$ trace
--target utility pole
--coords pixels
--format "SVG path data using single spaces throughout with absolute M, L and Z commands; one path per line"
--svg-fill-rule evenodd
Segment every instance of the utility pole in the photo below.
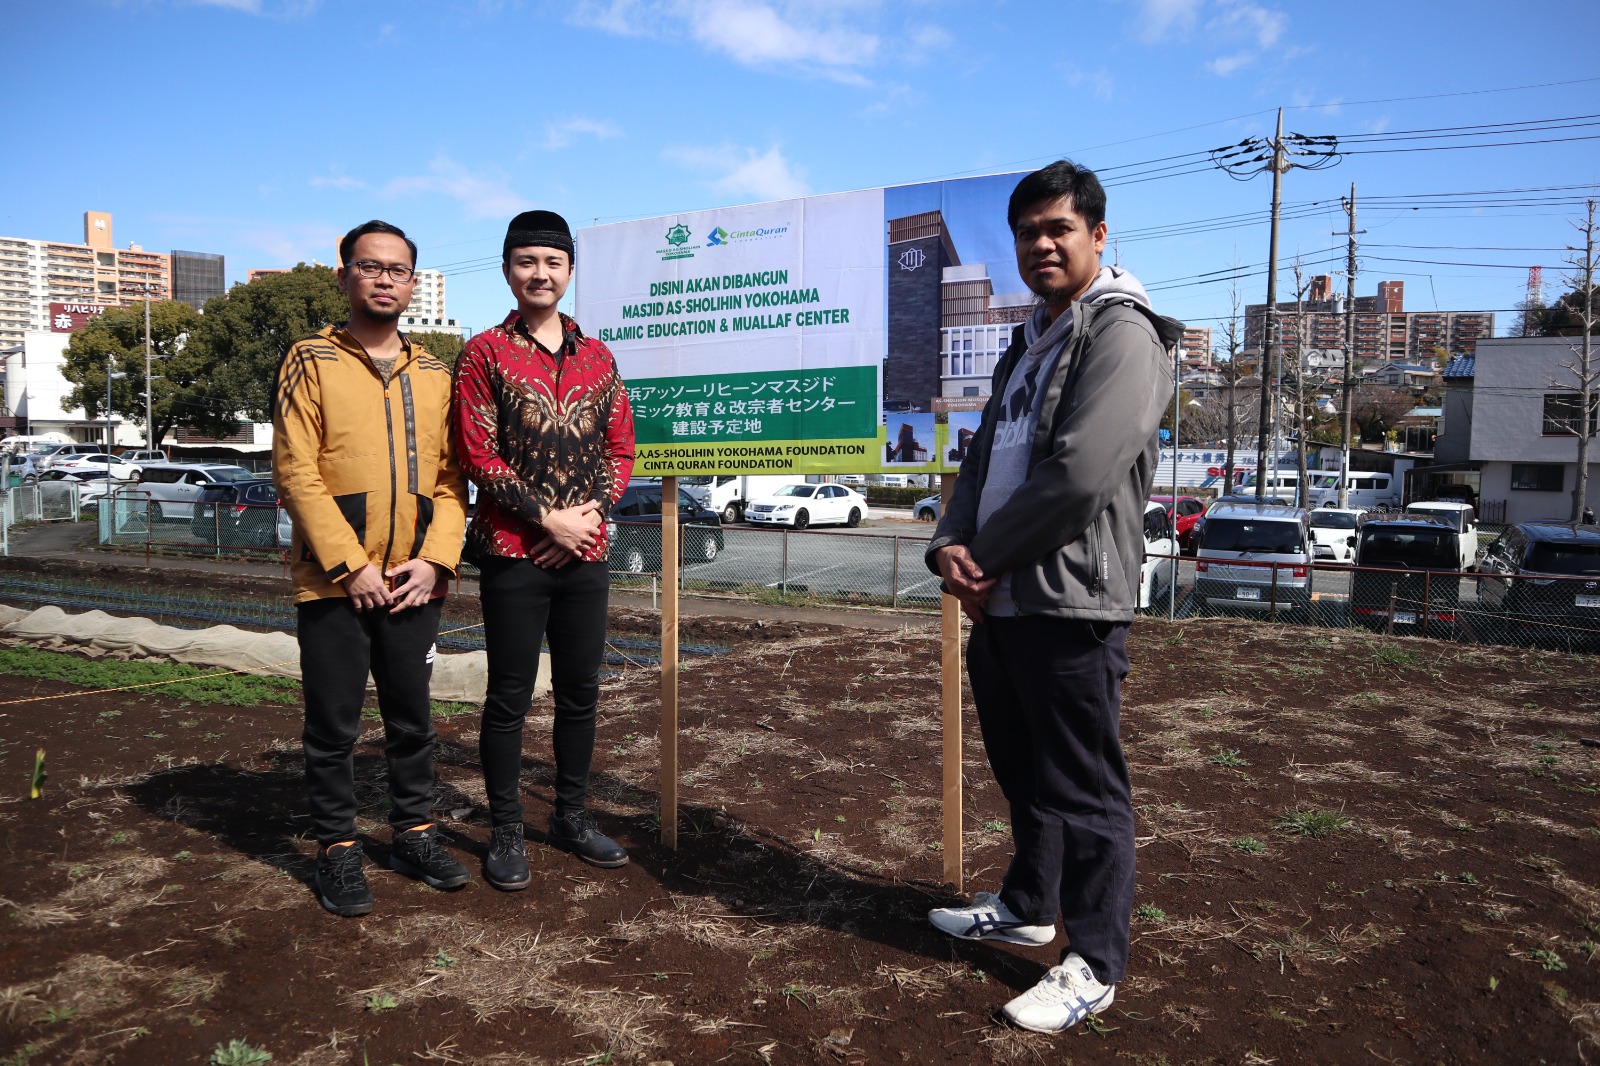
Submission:
M 155 448 L 152 413 L 152 356 L 149 285 L 146 284 L 144 294 L 144 307 L 145 385 L 147 445 L 147 449 L 153 452 Z
M 1575 264 L 1579 268 L 1583 297 L 1583 311 L 1580 319 L 1581 345 L 1574 349 L 1580 360 L 1574 368 L 1579 380 L 1579 406 L 1577 420 L 1577 468 L 1570 521 L 1579 522 L 1587 503 L 1590 442 L 1596 434 L 1596 420 L 1594 412 L 1596 373 L 1593 361 L 1593 333 L 1595 326 L 1594 288 L 1595 250 L 1595 200 L 1587 200 L 1586 222 L 1577 226 L 1585 237 L 1583 259 Z
M 1355 333 L 1356 232 L 1356 187 L 1353 181 L 1349 199 L 1345 205 L 1349 219 L 1347 271 L 1347 295 L 1345 313 L 1345 330 L 1346 338 L 1342 390 L 1341 466 L 1338 496 L 1338 506 L 1345 509 L 1348 505 L 1348 489 L 1351 473 L 1352 416 Z
M 1269 425 L 1268 421 L 1272 406 L 1268 393 L 1269 367 L 1275 378 L 1281 375 L 1281 368 L 1277 364 L 1278 348 L 1277 279 L 1282 175 L 1287 168 L 1282 137 L 1282 108 L 1278 112 L 1271 164 L 1272 176 L 1272 193 L 1265 326 L 1261 371 L 1260 424 L 1258 428 L 1258 448 L 1256 496 L 1259 501 L 1265 499 L 1268 469 L 1267 460 Z M 1276 472 L 1276 455 L 1272 463 L 1272 472 Z
M 1277 269 L 1283 174 L 1292 167 L 1319 169 L 1334 165 L 1339 159 L 1335 137 L 1292 134 L 1285 142 L 1281 107 L 1277 112 L 1276 132 L 1270 143 L 1258 138 L 1250 138 L 1236 145 L 1213 150 L 1210 154 L 1215 164 L 1239 180 L 1260 172 L 1264 163 L 1273 176 L 1265 329 L 1261 370 L 1260 424 L 1258 428 L 1257 499 L 1264 499 L 1269 470 L 1266 464 L 1272 403 L 1268 391 L 1268 371 L 1278 371 L 1277 316 Z M 1291 161 L 1291 154 L 1309 159 L 1309 162 Z

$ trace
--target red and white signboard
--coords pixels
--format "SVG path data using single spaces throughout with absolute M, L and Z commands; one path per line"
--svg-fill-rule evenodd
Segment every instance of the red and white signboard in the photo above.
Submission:
M 65 303 L 53 302 L 49 304 L 50 318 L 50 327 L 53 332 L 72 332 L 88 324 L 91 319 L 101 316 L 109 308 L 105 305 L 86 303 Z

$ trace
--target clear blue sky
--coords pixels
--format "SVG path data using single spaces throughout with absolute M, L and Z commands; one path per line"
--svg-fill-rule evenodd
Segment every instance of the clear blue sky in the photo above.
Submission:
M 1434 152 L 1419 147 L 1595 137 L 1600 116 L 1600 5 L 1588 0 L 1535 0 L 1523 5 L 1356 0 L 1322 5 L 1246 0 L 1104 0 L 1100 3 L 825 0 L 344 2 L 335 0 L 58 0 L 0 7 L 7 163 L 0 177 L 0 235 L 80 241 L 85 209 L 112 211 L 117 243 L 225 253 L 230 283 L 250 269 L 332 258 L 336 235 L 374 215 L 404 226 L 422 245 L 422 264 L 447 271 L 450 314 L 475 329 L 494 323 L 510 305 L 496 263 L 510 214 L 532 205 L 561 211 L 575 226 L 799 195 L 1027 169 L 1066 154 L 1104 173 L 1120 260 L 1152 287 L 1159 310 L 1202 325 L 1228 313 L 1228 287 L 1196 277 L 1243 263 L 1242 300 L 1263 299 L 1270 175 L 1237 182 L 1193 154 L 1269 133 L 1280 105 L 1289 132 L 1338 136 L 1359 153 L 1326 170 L 1288 173 L 1280 292 L 1293 291 L 1288 262 L 1300 252 L 1312 273 L 1328 270 L 1346 220 L 1337 200 L 1356 182 L 1364 237 L 1358 294 L 1389 277 L 1405 281 L 1408 309 L 1509 309 L 1523 297 L 1528 264 L 1546 263 L 1546 295 L 1567 289 L 1555 276 L 1586 189 L 1422 201 L 1418 196 L 1600 184 L 1600 139 Z M 1395 133 L 1562 118 L 1562 129 L 1416 140 Z M 1243 213 L 1239 228 L 1180 225 Z M 1112 182 L 1164 165 L 1160 180 Z

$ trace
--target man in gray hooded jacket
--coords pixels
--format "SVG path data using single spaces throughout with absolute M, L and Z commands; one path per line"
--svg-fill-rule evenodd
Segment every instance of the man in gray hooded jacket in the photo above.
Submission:
M 1134 884 L 1134 822 L 1127 766 L 1120 745 L 1120 684 L 1127 672 L 1126 633 L 1135 609 L 1143 551 L 1143 515 L 1157 460 L 1159 423 L 1172 390 L 1170 349 L 1182 335 L 1181 323 L 1155 315 L 1138 280 L 1118 268 L 1099 265 L 1106 239 L 1105 192 L 1093 173 L 1064 160 L 1024 177 L 1007 207 L 1020 274 L 1041 303 L 1014 336 L 994 372 L 991 395 L 925 559 L 973 622 L 968 649 L 969 673 L 989 763 L 1010 806 L 1015 851 L 999 893 L 979 892 L 972 906 L 935 909 L 928 917 L 938 929 L 960 938 L 1035 945 L 1051 943 L 1059 914 L 1070 942 L 1060 961 L 1035 987 L 1005 1005 L 1004 1013 L 1015 1025 L 1039 1031 L 1060 1031 L 1109 1006 L 1126 966 Z

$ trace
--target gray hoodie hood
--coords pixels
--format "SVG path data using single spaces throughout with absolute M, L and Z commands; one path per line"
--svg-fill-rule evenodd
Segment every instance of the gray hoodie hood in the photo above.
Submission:
M 1148 296 L 1141 283 L 1128 270 L 1115 266 L 1102 266 L 1089 287 L 1078 301 L 1087 305 L 1114 299 L 1131 301 L 1146 311 L 1153 311 Z M 1073 328 L 1072 315 L 1063 313 L 1051 323 L 1046 306 L 1040 305 L 1026 321 L 1024 327 L 1024 339 L 1030 351 L 1059 344 Z

